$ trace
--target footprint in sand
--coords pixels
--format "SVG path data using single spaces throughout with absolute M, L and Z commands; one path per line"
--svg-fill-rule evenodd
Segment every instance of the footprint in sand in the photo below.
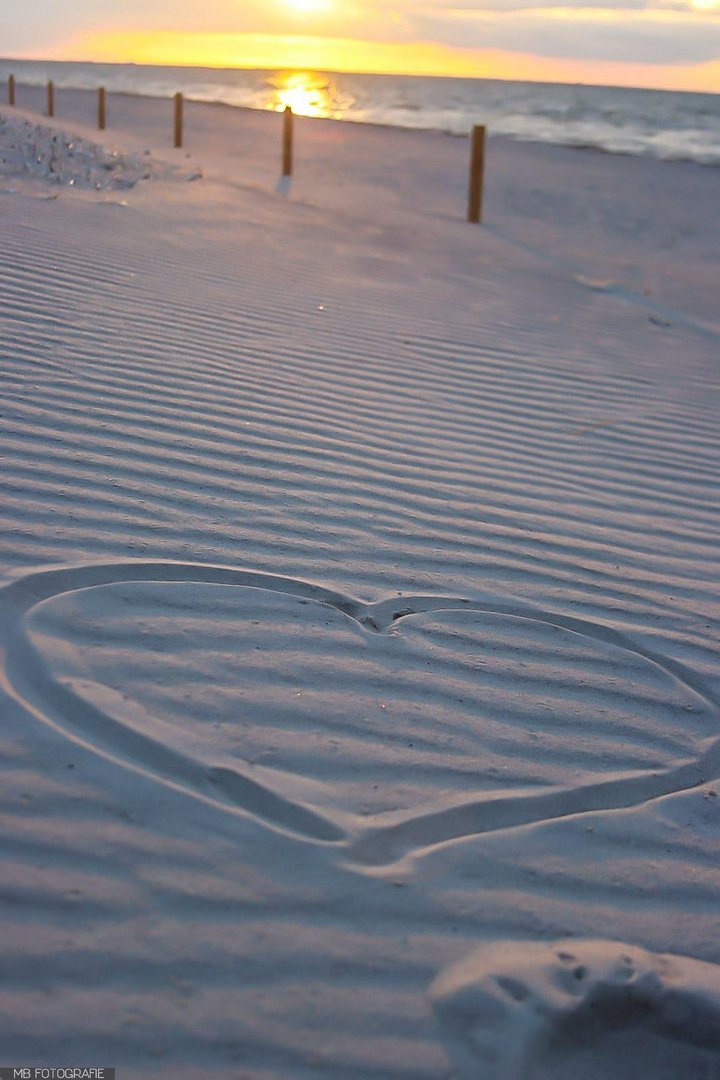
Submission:
M 367 604 L 298 580 L 227 568 L 168 563 L 130 563 L 40 572 L 12 584 L 0 595 L 0 636 L 7 645 L 6 683 L 27 712 L 130 768 L 140 768 L 227 812 L 253 814 L 262 823 L 312 841 L 342 845 L 353 863 L 383 867 L 405 856 L 460 837 L 578 813 L 628 806 L 705 781 L 720 772 L 716 706 L 694 673 L 637 647 L 609 628 L 544 612 L 512 601 L 413 596 Z
M 654 953 L 612 941 L 572 939 L 551 944 L 510 941 L 489 945 L 441 974 L 429 991 L 451 1055 L 463 1080 L 697 1080 L 720 1080 L 720 966 L 685 957 Z

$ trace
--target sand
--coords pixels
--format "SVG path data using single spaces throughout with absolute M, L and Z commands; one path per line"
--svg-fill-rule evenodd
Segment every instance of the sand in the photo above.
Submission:
M 278 192 L 280 117 L 190 103 L 184 150 L 171 149 L 171 103 L 113 96 L 104 138 L 92 131 L 93 95 L 58 93 L 58 120 L 42 120 L 42 92 L 24 90 L 22 111 L 0 108 L 1 358 L 0 702 L 3 716 L 1 1064 L 116 1065 L 119 1078 L 460 1078 L 534 1080 L 720 1077 L 720 873 L 718 341 L 716 169 L 490 139 L 484 226 L 464 224 L 467 139 L 298 119 L 295 175 L 285 195 Z

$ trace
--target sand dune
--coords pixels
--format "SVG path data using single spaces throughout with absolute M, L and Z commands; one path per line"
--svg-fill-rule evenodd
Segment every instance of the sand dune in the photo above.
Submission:
M 89 126 L 91 94 L 64 98 L 63 145 L 77 144 L 76 160 L 142 162 L 146 172 L 129 187 L 72 184 L 9 153 L 0 180 L 3 499 L 0 507 L 3 884 L 2 1043 L 7 1061 L 59 1064 L 102 1059 L 124 1077 L 553 1077 L 720 1077 L 718 863 L 720 828 L 717 351 L 712 169 L 491 141 L 486 228 L 463 223 L 464 140 L 311 121 L 298 124 L 298 172 L 285 199 L 277 194 L 277 117 L 192 105 L 187 151 L 168 150 L 167 104 L 125 98 L 112 103 L 114 131 L 100 149 Z M 54 138 L 48 122 L 25 112 L 2 129 L 15 140 Z

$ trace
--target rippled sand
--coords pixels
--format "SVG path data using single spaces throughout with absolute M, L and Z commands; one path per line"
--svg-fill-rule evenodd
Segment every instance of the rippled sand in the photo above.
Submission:
M 720 1076 L 720 873 L 718 396 L 712 169 L 489 141 L 486 226 L 464 224 L 465 140 L 308 120 L 297 124 L 296 175 L 285 197 L 278 194 L 280 117 L 190 105 L 184 151 L 170 150 L 170 103 L 111 98 L 104 151 L 94 149 L 91 94 L 59 99 L 63 144 L 98 161 L 142 162 L 130 185 L 67 183 L 72 173 L 34 169 L 27 144 L 0 171 L 3 498 L 0 506 L 3 896 L 2 1043 L 6 1062 L 114 1064 L 123 1078 L 415 1077 L 598 1078 Z M 13 122 L 13 138 L 53 139 L 48 122 L 27 112 Z

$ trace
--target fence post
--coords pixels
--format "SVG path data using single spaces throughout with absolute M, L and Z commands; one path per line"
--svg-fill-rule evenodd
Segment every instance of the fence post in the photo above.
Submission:
M 286 105 L 283 116 L 283 158 L 282 173 L 283 177 L 291 177 L 293 169 L 293 112 L 291 106 Z
M 15 76 L 11 74 L 8 79 L 8 103 L 11 107 L 15 105 Z
M 53 117 L 55 113 L 55 89 L 53 81 L 49 81 L 47 87 L 47 114 L 49 117 Z
M 179 91 L 174 98 L 174 144 L 175 148 L 180 148 L 183 144 L 183 95 Z
M 468 223 L 480 223 L 482 219 L 485 147 L 486 127 L 481 125 L 475 125 L 472 131 L 468 207 Z
M 104 87 L 100 87 L 98 91 L 98 126 L 99 130 L 105 130 L 106 126 L 106 92 Z

